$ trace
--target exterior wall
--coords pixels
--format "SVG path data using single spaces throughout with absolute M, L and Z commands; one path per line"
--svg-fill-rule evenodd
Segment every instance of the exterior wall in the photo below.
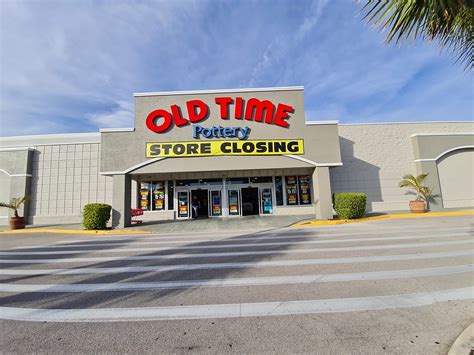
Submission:
M 99 140 L 100 134 L 74 134 L 16 137 L 0 138 L 0 157 L 6 153 L 18 146 L 29 147 L 22 149 L 30 152 L 31 158 L 31 175 L 23 193 L 32 196 L 26 213 L 29 224 L 47 224 L 80 223 L 82 219 L 82 209 L 85 204 L 95 202 L 112 203 L 112 178 L 101 175 L 99 171 L 100 157 L 99 158 L 100 146 Z M 6 163 L 0 158 L 0 169 L 8 170 Z M 22 166 L 26 170 L 25 161 L 17 159 L 16 164 Z M 3 225 L 9 223 L 4 217 L 0 221 Z M 10 198 L 20 196 L 9 191 Z M 2 188 L 2 197 L 5 198 L 6 192 Z M 1 176 L 2 182 L 7 178 Z M 10 180 L 14 178 L 9 176 Z
M 362 192 L 367 193 L 368 197 L 367 211 L 374 211 L 406 210 L 412 196 L 406 195 L 403 190 L 398 187 L 399 182 L 404 174 L 417 174 L 415 163 L 416 157 L 411 136 L 416 134 L 441 133 L 474 132 L 474 124 L 469 122 L 427 122 L 425 123 L 403 123 L 339 125 L 339 136 L 343 166 L 331 168 L 331 183 L 333 192 Z M 431 144 L 436 146 L 436 140 Z
M 447 208 L 468 207 L 474 206 L 474 181 L 473 177 L 474 171 L 474 148 L 455 151 L 446 155 L 437 162 L 438 171 L 441 189 L 441 194 L 443 198 L 443 207 Z
M 272 168 L 314 167 L 316 163 L 322 166 L 340 164 L 341 160 L 338 141 L 338 131 L 337 122 L 327 122 L 323 124 L 314 125 L 306 122 L 304 112 L 304 97 L 302 88 L 287 88 L 283 89 L 253 90 L 229 90 L 224 92 L 166 93 L 156 95 L 152 93 L 137 94 L 135 98 L 135 121 L 133 130 L 104 130 L 101 135 L 102 149 L 101 171 L 106 174 L 133 173 L 159 171 L 174 172 L 186 168 L 189 172 L 188 164 L 199 165 L 191 171 L 206 171 Z M 252 130 L 248 140 L 269 139 L 303 139 L 305 151 L 303 155 L 297 157 L 303 160 L 294 159 L 284 156 L 223 156 L 157 159 L 146 159 L 145 154 L 145 142 L 177 142 L 198 140 L 193 138 L 193 124 L 180 127 L 174 127 L 161 134 L 150 131 L 146 126 L 146 119 L 149 113 L 159 108 L 169 110 L 172 105 L 178 105 L 186 118 L 186 101 L 200 99 L 206 103 L 210 111 L 209 117 L 197 123 L 209 129 L 214 126 L 237 127 L 248 127 Z M 219 108 L 215 102 L 215 98 L 224 96 L 233 97 L 242 97 L 246 102 L 252 98 L 290 105 L 295 109 L 289 116 L 287 128 L 252 120 L 234 119 L 234 106 L 229 107 L 229 119 L 221 120 Z M 146 165 L 153 163 L 152 171 L 145 169 Z M 202 137 L 201 141 L 210 141 Z
M 78 223 L 82 221 L 82 208 L 86 203 L 101 202 L 112 204 L 112 178 L 99 174 L 99 160 L 100 143 L 86 143 L 84 144 L 70 144 L 37 146 L 33 162 L 32 197 L 30 214 L 31 222 L 35 224 L 54 223 Z
M 0 148 L 0 165 L 1 201 L 4 202 L 10 202 L 12 198 L 19 198 L 29 194 L 31 179 L 31 166 L 33 150 L 25 147 L 20 147 L 18 148 Z M 8 223 L 8 217 L 13 215 L 14 211 L 4 208 L 0 208 L 0 224 L 4 225 Z M 18 209 L 18 215 L 28 217 L 30 202 L 28 201 Z

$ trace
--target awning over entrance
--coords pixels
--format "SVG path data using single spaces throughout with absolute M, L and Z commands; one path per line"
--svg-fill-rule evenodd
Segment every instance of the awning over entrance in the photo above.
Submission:
M 212 157 L 186 158 L 168 158 L 159 160 L 147 161 L 148 163 L 130 172 L 134 174 L 167 173 L 182 172 L 222 171 L 237 170 L 249 170 L 297 168 L 314 168 L 315 164 L 307 160 L 302 160 L 297 157 L 283 156 L 228 156 L 222 157 L 217 161 Z

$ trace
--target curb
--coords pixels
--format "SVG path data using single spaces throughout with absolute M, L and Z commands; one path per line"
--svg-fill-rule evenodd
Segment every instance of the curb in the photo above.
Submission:
M 474 323 L 472 323 L 457 337 L 447 355 L 469 355 L 474 348 Z
M 0 231 L 0 235 L 3 234 L 31 234 L 40 233 L 63 234 L 74 234 L 97 235 L 106 235 L 141 234 L 149 234 L 152 232 L 145 230 L 73 230 L 67 229 L 69 230 L 53 229 L 41 229 L 30 229 L 14 230 L 10 230 Z
M 421 214 L 413 214 L 409 213 L 403 214 L 390 214 L 378 216 L 369 217 L 365 217 L 357 219 L 330 220 L 315 220 L 297 223 L 292 225 L 292 227 L 324 226 L 329 225 L 337 225 L 351 223 L 366 222 L 375 220 L 394 219 L 422 218 L 428 217 L 451 216 L 474 215 L 474 210 L 469 210 L 467 211 L 439 212 L 429 212 Z

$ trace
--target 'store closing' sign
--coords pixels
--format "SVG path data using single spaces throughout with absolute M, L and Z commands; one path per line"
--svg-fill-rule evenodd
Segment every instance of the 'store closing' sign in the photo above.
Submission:
M 249 140 L 247 141 L 223 140 L 217 141 L 195 142 L 148 142 L 146 145 L 146 158 L 167 157 L 187 157 L 196 156 L 249 155 L 300 155 L 304 154 L 304 140 Z

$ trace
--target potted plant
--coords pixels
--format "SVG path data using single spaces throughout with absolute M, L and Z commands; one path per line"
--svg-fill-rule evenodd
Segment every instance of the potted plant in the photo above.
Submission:
M 0 201 L 0 207 L 3 207 L 11 209 L 14 211 L 14 216 L 9 218 L 9 220 L 10 226 L 12 230 L 19 229 L 24 229 L 26 224 L 25 221 L 25 217 L 20 217 L 18 214 L 18 208 L 28 200 L 29 199 L 28 195 L 20 198 L 12 198 L 11 202 L 9 203 L 1 203 Z
M 408 188 L 407 194 L 411 194 L 416 195 L 415 200 L 410 201 L 409 205 L 412 213 L 423 213 L 427 211 L 427 204 L 429 199 L 433 197 L 432 193 L 432 189 L 428 187 L 423 184 L 428 174 L 421 174 L 416 177 L 410 174 L 408 174 L 403 177 L 403 180 L 399 182 L 399 187 L 404 188 Z

